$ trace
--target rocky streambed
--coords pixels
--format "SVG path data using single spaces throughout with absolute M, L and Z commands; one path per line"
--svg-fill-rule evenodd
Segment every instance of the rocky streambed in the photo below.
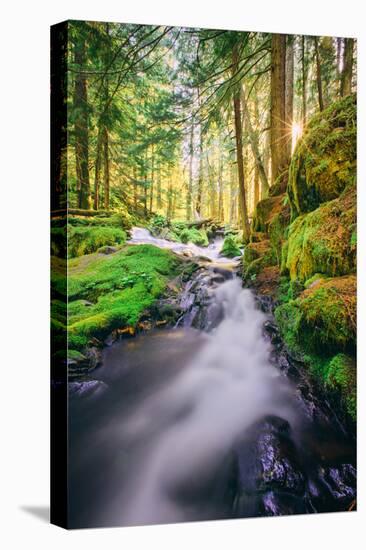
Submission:
M 195 266 L 188 277 L 171 282 L 171 292 L 161 299 L 142 321 L 140 332 L 132 338 L 127 333 L 110 335 L 105 348 L 92 353 L 97 362 L 91 376 L 76 377 L 70 386 L 70 516 L 75 527 L 148 524 L 196 520 L 352 510 L 356 507 L 355 437 L 344 428 L 324 396 L 313 385 L 301 363 L 287 352 L 271 314 L 268 299 L 256 298 L 249 289 L 242 289 L 237 273 L 238 262 L 218 257 L 217 247 L 212 247 L 210 254 L 182 249 L 177 253 L 189 255 Z

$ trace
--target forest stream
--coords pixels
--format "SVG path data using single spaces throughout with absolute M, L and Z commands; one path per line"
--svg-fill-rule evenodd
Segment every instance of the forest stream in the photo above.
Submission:
M 93 379 L 86 383 L 95 384 L 98 391 L 70 393 L 70 483 L 69 492 L 70 516 L 73 527 L 132 525 L 343 510 L 352 508 L 355 496 L 355 446 L 353 437 L 347 434 L 324 399 L 320 399 L 298 364 L 286 352 L 271 315 L 261 310 L 261 300 L 242 284 L 236 273 L 239 259 L 229 260 L 218 256 L 223 241 L 217 238 L 207 249 L 156 239 L 145 229 L 134 228 L 130 242 L 137 245 L 147 243 L 172 249 L 175 253 L 193 256 L 200 267 L 187 282 L 179 298 L 183 313 L 174 328 L 159 328 L 114 342 L 104 349 L 102 366 L 93 371 Z

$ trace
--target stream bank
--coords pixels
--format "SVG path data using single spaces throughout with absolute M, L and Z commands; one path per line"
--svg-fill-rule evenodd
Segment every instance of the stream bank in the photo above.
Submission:
M 355 441 L 344 429 L 328 404 L 320 398 L 300 363 L 288 354 L 272 315 L 259 311 L 268 308 L 269 300 L 255 298 L 250 290 L 242 288 L 238 274 L 239 262 L 219 257 L 220 242 L 210 248 L 211 258 L 204 259 L 201 253 L 192 258 L 195 267 L 173 296 L 161 298 L 157 310 L 168 304 L 177 314 L 162 328 L 150 327 L 131 338 L 125 337 L 106 341 L 107 345 L 102 352 L 102 365 L 93 371 L 90 391 L 70 391 L 71 497 L 75 527 L 124 525 L 331 511 L 355 509 Z M 140 246 L 145 246 L 144 236 L 152 243 L 153 237 L 137 231 Z M 164 247 L 182 246 L 165 240 Z

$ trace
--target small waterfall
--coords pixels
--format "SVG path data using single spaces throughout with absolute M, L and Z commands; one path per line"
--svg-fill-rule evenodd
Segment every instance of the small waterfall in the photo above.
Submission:
M 256 308 L 254 298 L 249 290 L 241 288 L 239 280 L 229 280 L 217 287 L 213 298 L 224 310 L 224 320 L 207 337 L 207 341 L 193 360 L 175 378 L 156 394 L 146 399 L 144 403 L 128 420 L 124 427 L 125 437 L 143 441 L 155 434 L 145 453 L 136 463 L 130 478 L 130 483 L 120 503 L 113 502 L 114 520 L 116 524 L 138 524 L 179 521 L 189 518 L 202 495 L 215 506 L 215 498 L 206 496 L 219 493 L 218 503 L 224 501 L 218 485 L 221 471 L 236 439 L 259 418 L 267 414 L 291 415 L 289 407 L 284 408 L 279 401 L 279 396 L 290 391 L 287 382 L 269 362 L 270 348 L 261 331 L 266 316 Z M 193 514 L 200 516 L 199 505 Z
M 128 242 L 130 244 L 150 244 L 162 248 L 169 249 L 178 254 L 182 254 L 188 256 L 203 257 L 209 260 L 221 263 L 227 263 L 228 259 L 224 257 L 220 257 L 220 251 L 224 241 L 223 237 L 218 237 L 206 247 L 201 247 L 191 243 L 185 244 L 154 237 L 151 234 L 147 228 L 133 227 L 131 231 L 131 237 Z

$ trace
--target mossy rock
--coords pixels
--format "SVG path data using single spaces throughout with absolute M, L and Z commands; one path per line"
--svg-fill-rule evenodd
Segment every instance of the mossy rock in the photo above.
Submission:
M 290 349 L 294 350 L 326 355 L 330 353 L 349 351 L 354 352 L 356 341 L 356 278 L 353 274 L 349 276 L 320 280 L 312 287 L 306 290 L 296 299 L 277 307 L 275 314 L 285 341 Z
M 315 210 L 320 204 L 337 198 L 349 183 L 356 180 L 357 129 L 356 122 L 356 98 L 354 94 L 336 102 L 310 120 L 303 136 L 297 145 L 292 158 L 289 171 L 288 192 L 292 213 L 292 220 L 302 214 Z
M 221 250 L 220 253 L 221 256 L 232 258 L 236 257 L 241 256 L 241 251 L 237 244 L 236 237 L 232 235 L 227 235 L 224 240 L 224 242 Z
M 273 184 L 269 189 L 268 195 L 271 197 L 281 195 L 286 192 L 288 183 L 288 170 L 286 170 L 280 174 L 277 178 Z
M 185 244 L 189 242 L 198 246 L 204 246 L 202 247 L 208 246 L 209 243 L 206 231 L 203 229 L 199 230 L 195 228 L 184 228 L 179 236 L 181 242 Z
M 270 245 L 270 241 L 267 239 L 261 241 L 253 243 L 249 243 L 245 246 L 243 254 L 243 268 L 247 267 L 253 261 L 259 258 L 264 258 L 264 262 L 265 266 L 275 265 L 276 261 L 276 258 Z
M 253 232 L 259 232 L 268 233 L 268 227 L 274 216 L 280 212 L 286 199 L 286 194 L 266 198 L 258 202 L 254 213 L 252 227 Z
M 339 353 L 332 358 L 327 365 L 324 374 L 326 388 L 336 392 L 340 393 L 344 408 L 353 420 L 356 420 L 357 412 L 357 375 L 355 358 L 349 355 L 343 353 Z
M 282 266 L 282 271 L 288 270 L 291 279 L 298 279 L 304 282 L 318 272 L 331 277 L 345 275 L 356 271 L 356 248 L 353 244 L 356 220 L 356 188 L 351 184 L 340 197 L 321 206 L 312 212 L 298 217 L 290 226 L 288 232 L 288 241 L 286 247 L 286 257 Z
M 69 226 L 67 231 L 68 257 L 71 258 L 93 253 L 102 247 L 120 245 L 125 243 L 127 236 L 125 231 L 119 227 L 99 225 L 77 226 L 73 226 Z
M 268 238 L 268 236 L 263 232 L 252 231 L 250 237 L 250 242 L 252 243 L 259 242 Z
M 276 256 L 278 265 L 281 266 L 282 250 L 283 245 L 287 238 L 287 229 L 290 223 L 290 207 L 286 203 L 278 213 L 274 215 L 268 226 L 268 232 L 271 246 Z
M 129 245 L 111 255 L 93 254 L 68 260 L 68 271 L 69 275 L 68 284 L 68 342 L 71 349 L 83 351 L 91 339 L 96 338 L 103 340 L 114 330 L 126 327 L 135 327 L 145 311 L 149 309 L 163 293 L 167 287 L 168 281 L 181 273 L 185 266 L 185 262 L 168 250 L 163 250 L 151 245 Z

